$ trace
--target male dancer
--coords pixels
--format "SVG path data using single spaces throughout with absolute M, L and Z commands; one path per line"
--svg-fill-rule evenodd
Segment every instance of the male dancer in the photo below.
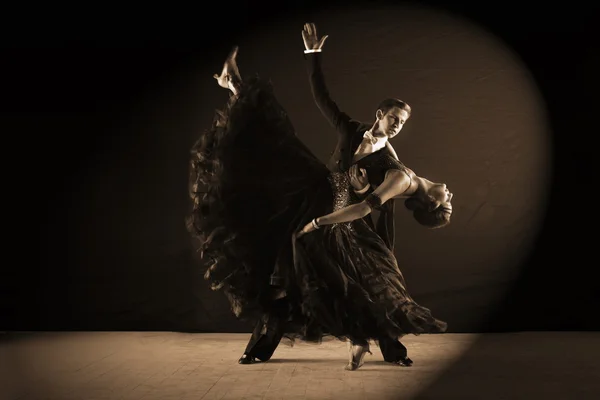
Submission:
M 327 89 L 321 67 L 321 54 L 324 43 L 328 36 L 318 38 L 315 23 L 306 23 L 302 35 L 305 46 L 305 56 L 311 88 L 316 104 L 335 130 L 338 138 L 336 147 L 327 165 L 332 172 L 349 172 L 355 192 L 360 196 L 367 196 L 372 189 L 368 183 L 365 171 L 358 169 L 355 163 L 360 159 L 378 150 L 386 152 L 397 158 L 396 153 L 388 141 L 398 134 L 410 116 L 411 110 L 409 105 L 399 99 L 385 99 L 378 106 L 376 112 L 376 121 L 370 125 L 356 121 L 340 110 L 337 105 L 331 98 Z M 278 306 L 271 315 L 266 315 L 257 324 L 245 351 L 238 363 L 242 364 L 251 364 L 258 360 L 265 361 L 270 359 L 284 334 L 287 305 L 285 296 L 277 300 Z M 394 202 L 388 200 L 375 225 L 370 215 L 366 220 L 377 232 L 392 251 L 394 244 Z M 379 346 L 385 361 L 402 366 L 412 366 L 412 361 L 407 355 L 407 348 L 396 338 L 382 337 L 378 338 Z M 279 286 L 278 278 L 275 274 L 272 278 L 272 285 Z

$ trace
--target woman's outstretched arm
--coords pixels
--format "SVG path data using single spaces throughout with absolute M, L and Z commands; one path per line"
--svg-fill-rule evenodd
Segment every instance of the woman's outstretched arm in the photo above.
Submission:
M 372 208 L 384 203 L 388 200 L 404 193 L 409 189 L 411 180 L 407 173 L 402 170 L 389 170 L 386 174 L 385 180 L 371 195 L 361 202 L 341 209 L 329 214 L 319 217 L 314 220 L 317 226 L 321 226 L 352 221 L 363 218 L 372 212 Z M 310 232 L 316 228 L 312 222 L 304 227 L 298 236 Z M 378 199 L 379 204 L 373 204 L 372 199 Z

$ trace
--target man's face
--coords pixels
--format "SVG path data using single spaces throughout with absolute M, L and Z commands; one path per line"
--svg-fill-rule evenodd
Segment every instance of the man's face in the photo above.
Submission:
M 389 139 L 390 139 L 397 135 L 401 130 L 404 124 L 408 119 L 409 115 L 406 111 L 401 109 L 397 107 L 393 107 L 384 113 L 380 110 L 377 111 L 376 116 L 379 122 L 378 129 L 379 133 L 387 135 Z

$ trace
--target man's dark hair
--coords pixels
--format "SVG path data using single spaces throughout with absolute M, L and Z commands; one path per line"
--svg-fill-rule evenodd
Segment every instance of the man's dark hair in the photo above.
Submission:
M 384 114 L 388 112 L 391 108 L 396 107 L 400 108 L 402 110 L 406 111 L 409 116 L 410 116 L 411 112 L 411 107 L 405 102 L 401 100 L 394 98 L 389 98 L 384 100 L 378 105 L 377 109 L 380 109 Z

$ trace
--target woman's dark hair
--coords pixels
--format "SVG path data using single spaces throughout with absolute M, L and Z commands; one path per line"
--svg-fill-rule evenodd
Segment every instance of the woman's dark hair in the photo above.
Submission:
M 451 210 L 441 205 L 435 207 L 435 203 L 423 200 L 422 198 L 412 197 L 405 200 L 405 207 L 413 212 L 413 216 L 418 223 L 426 227 L 433 229 L 444 227 L 450 223 L 451 215 Z

